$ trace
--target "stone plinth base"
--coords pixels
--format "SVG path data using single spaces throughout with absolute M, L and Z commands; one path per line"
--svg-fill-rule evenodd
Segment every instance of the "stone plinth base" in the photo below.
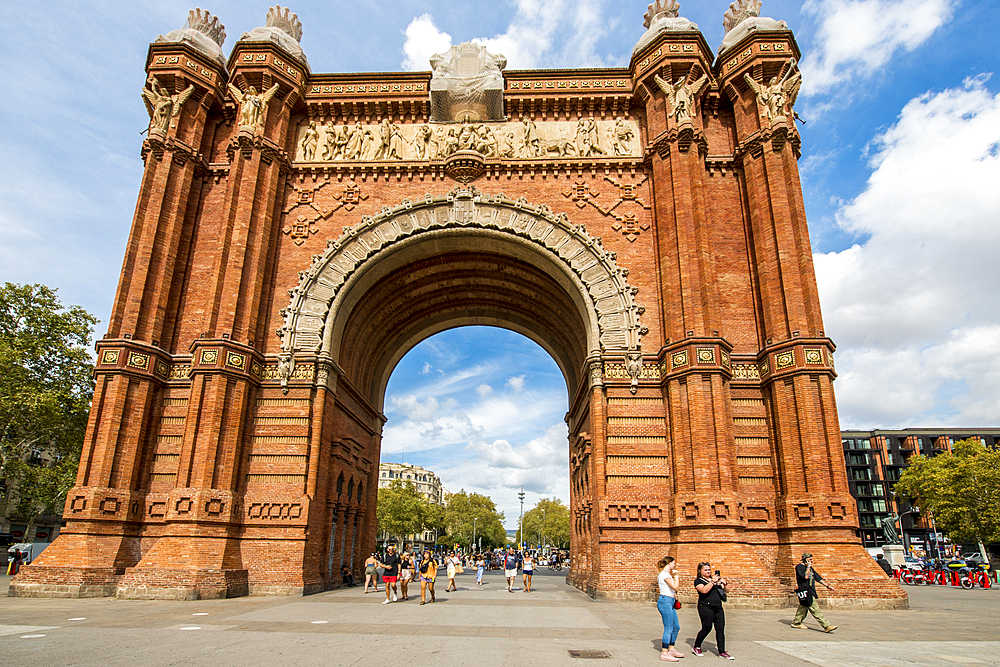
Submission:
M 882 548 L 884 554 L 890 565 L 895 566 L 905 567 L 905 552 L 902 545 L 883 545 Z
M 117 583 L 121 577 L 121 572 L 113 568 L 86 568 L 27 565 L 22 567 L 20 572 L 9 584 L 8 597 L 84 598 L 93 597 L 105 597 L 114 595 Z
M 175 570 L 144 568 L 133 568 L 118 585 L 114 595 L 122 599 L 154 599 L 187 600 L 222 599 L 249 595 L 248 570 Z

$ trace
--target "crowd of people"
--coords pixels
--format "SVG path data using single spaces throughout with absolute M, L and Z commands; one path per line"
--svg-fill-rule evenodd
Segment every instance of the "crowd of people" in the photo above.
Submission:
M 735 659 L 726 651 L 725 630 L 725 614 L 723 604 L 727 601 L 728 583 L 719 570 L 713 570 L 710 562 L 700 562 L 695 571 L 694 587 L 698 595 L 697 609 L 701 626 L 695 638 L 692 653 L 700 657 L 704 655 L 702 644 L 714 627 L 718 656 L 730 660 Z M 682 606 L 677 599 L 677 591 L 680 587 L 680 576 L 674 557 L 666 556 L 657 563 L 659 573 L 657 577 L 659 592 L 657 607 L 663 623 L 660 661 L 678 661 L 685 656 L 676 647 L 680 629 L 677 611 Z M 813 567 L 813 555 L 807 552 L 802 554 L 801 561 L 796 567 L 798 609 L 791 624 L 792 628 L 805 629 L 804 622 L 807 614 L 812 614 L 828 634 L 838 627 L 826 621 L 819 609 L 816 599 L 816 584 L 821 584 L 830 590 L 834 590 Z
M 531 593 L 532 579 L 539 564 L 541 554 L 533 550 L 518 551 L 513 548 L 489 550 L 471 555 L 453 551 L 446 553 L 434 553 L 429 550 L 414 552 L 404 549 L 402 553 L 397 553 L 396 545 L 388 544 L 383 555 L 373 552 L 365 561 L 364 593 L 368 593 L 370 587 L 379 593 L 379 578 L 383 582 L 386 598 L 383 604 L 409 599 L 409 584 L 419 581 L 421 604 L 436 602 L 435 587 L 439 569 L 443 569 L 447 577 L 446 592 L 458 590 L 455 580 L 456 575 L 464 573 L 465 567 L 475 567 L 477 587 L 484 585 L 484 578 L 488 572 L 503 570 L 508 592 L 519 590 Z M 548 556 L 548 565 L 560 568 L 568 559 L 563 552 L 554 552 Z M 356 586 L 353 576 L 346 567 L 341 571 L 346 586 Z M 517 587 L 518 570 L 521 574 L 521 588 Z

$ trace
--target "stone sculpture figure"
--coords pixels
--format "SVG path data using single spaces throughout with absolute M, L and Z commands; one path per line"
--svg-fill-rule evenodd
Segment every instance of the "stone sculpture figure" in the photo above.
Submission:
M 691 121 L 694 111 L 695 102 L 708 81 L 707 75 L 703 74 L 698 80 L 691 84 L 687 83 L 687 77 L 682 77 L 672 84 L 663 79 L 658 74 L 654 77 L 657 84 L 666 95 L 671 108 L 670 115 L 674 116 L 678 124 Z
M 630 126 L 625 123 L 623 119 L 620 117 L 616 119 L 615 125 L 608 131 L 611 133 L 614 155 L 631 155 L 632 151 L 631 141 L 634 135 L 633 131 Z
M 744 74 L 744 79 L 756 95 L 759 107 L 770 121 L 785 117 L 791 112 L 802 84 L 801 72 L 797 68 L 794 57 L 784 78 L 779 81 L 777 76 L 773 77 L 766 86 L 758 83 L 748 74 Z
M 899 535 L 896 529 L 896 523 L 899 519 L 899 516 L 895 513 L 891 513 L 881 519 L 881 522 L 884 534 L 885 544 L 902 544 Z
M 267 106 L 279 88 L 279 84 L 275 83 L 267 92 L 258 93 L 254 86 L 250 86 L 248 92 L 244 93 L 233 84 L 229 82 L 228 87 L 230 93 L 240 106 L 240 127 L 256 130 L 261 126 Z
M 301 145 L 304 161 L 314 161 L 316 149 L 319 141 L 319 132 L 317 129 L 315 121 L 310 121 L 302 140 Z M 333 129 L 333 134 L 337 131 Z
M 326 129 L 324 142 L 321 155 L 321 158 L 326 161 L 334 159 L 337 139 L 338 136 L 336 128 L 331 129 Z
M 425 123 L 418 126 L 416 135 L 412 143 L 417 159 L 425 159 L 429 157 L 430 147 L 433 136 L 433 133 L 428 124 Z
M 586 121 L 585 126 L 586 129 L 587 143 L 589 151 L 587 155 L 591 155 L 598 154 L 602 155 L 606 154 L 601 144 L 601 139 L 598 125 L 594 117 L 590 116 Z
M 389 156 L 392 133 L 391 123 L 388 118 L 384 118 L 380 121 L 379 128 L 379 143 L 374 156 L 374 160 L 380 160 Z
M 149 87 L 142 90 L 142 96 L 151 118 L 149 128 L 151 132 L 155 131 L 165 134 L 169 126 L 170 118 L 176 117 L 179 113 L 181 108 L 194 91 L 194 85 L 190 85 L 183 91 L 174 95 L 170 95 L 162 87 L 156 77 L 150 74 L 147 80 Z
M 460 129 L 458 133 L 458 150 L 469 150 L 473 149 L 476 136 L 476 128 L 470 123 L 468 115 L 466 115 L 463 121 Z
M 360 158 L 364 154 L 365 141 L 366 137 L 371 138 L 372 135 L 370 131 L 363 128 L 360 122 L 356 122 L 353 128 L 351 129 L 346 141 L 344 157 L 348 160 L 355 160 Z
M 540 141 L 536 124 L 528 118 L 524 118 L 522 121 L 524 132 L 521 145 L 522 157 L 539 157 L 541 153 Z
M 514 158 L 516 154 L 514 143 L 514 133 L 511 131 L 500 131 L 500 143 L 499 152 L 501 157 L 508 158 Z

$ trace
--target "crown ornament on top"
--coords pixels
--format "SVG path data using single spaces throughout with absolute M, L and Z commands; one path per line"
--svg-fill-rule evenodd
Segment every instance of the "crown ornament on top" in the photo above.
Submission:
M 759 17 L 762 5 L 762 0 L 737 0 L 730 5 L 730 7 L 724 15 L 724 29 L 727 34 L 744 21 L 749 18 Z
M 301 41 L 303 31 L 302 24 L 296 14 L 292 13 L 289 8 L 278 5 L 269 8 L 265 26 L 279 28 L 297 41 Z
M 644 28 L 649 29 L 652 24 L 657 20 L 661 18 L 678 18 L 680 7 L 678 0 L 656 0 L 653 4 L 648 5 L 647 10 L 644 15 Z
M 186 27 L 197 31 L 207 36 L 221 47 L 225 41 L 226 35 L 224 26 L 220 23 L 219 19 L 206 10 L 196 8 L 189 11 Z

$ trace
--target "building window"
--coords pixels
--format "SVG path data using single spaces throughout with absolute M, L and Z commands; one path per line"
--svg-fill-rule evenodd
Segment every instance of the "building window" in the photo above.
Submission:
M 851 470 L 851 478 L 855 480 L 871 480 L 870 471 L 868 468 L 856 468 Z
M 868 465 L 869 463 L 868 455 L 865 453 L 850 453 L 849 456 L 849 465 Z

